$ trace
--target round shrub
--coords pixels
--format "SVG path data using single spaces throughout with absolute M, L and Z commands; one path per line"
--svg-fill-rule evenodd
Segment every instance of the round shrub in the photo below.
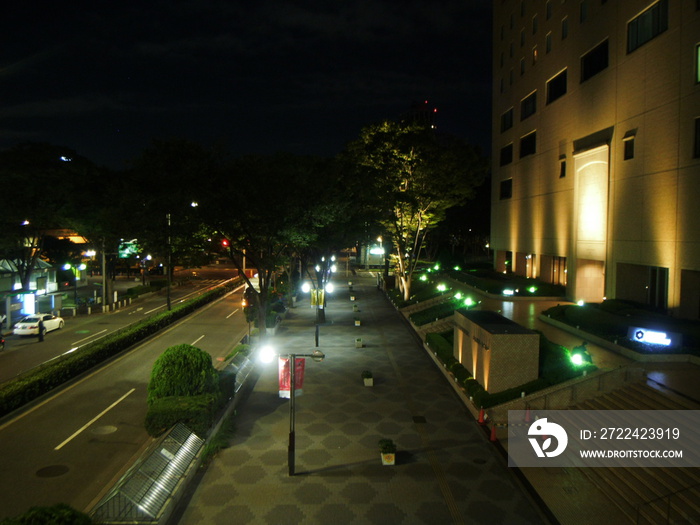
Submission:
M 218 374 L 213 366 L 211 356 L 197 347 L 186 344 L 182 344 L 167 348 L 156 361 L 153 367 L 148 387 L 148 404 L 159 398 L 178 396 L 197 396 L 205 394 L 218 394 L 219 390 Z

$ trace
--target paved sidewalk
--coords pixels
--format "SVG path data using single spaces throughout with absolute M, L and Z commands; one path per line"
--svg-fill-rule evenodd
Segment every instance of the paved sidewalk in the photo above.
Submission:
M 466 410 L 404 320 L 376 287 L 374 275 L 366 274 L 351 277 L 357 302 L 351 302 L 347 285 L 339 286 L 327 304 L 326 323 L 320 327 L 320 348 L 327 356 L 320 364 L 307 359 L 303 395 L 296 400 L 296 476 L 288 477 L 287 452 L 289 425 L 289 401 L 277 397 L 277 365 L 258 366 L 258 380 L 249 396 L 238 406 L 235 435 L 229 449 L 222 450 L 192 487 L 170 524 L 375 524 L 534 524 L 549 523 L 470 413 Z M 271 341 L 281 353 L 311 353 L 314 349 L 314 311 L 307 303 L 292 309 Z M 382 466 L 377 441 L 384 437 L 394 439 L 399 449 L 396 466 Z M 364 387 L 360 372 L 365 369 L 373 371 L 375 386 Z M 363 338 L 363 348 L 354 347 L 357 336 Z M 354 317 L 360 317 L 362 326 L 354 326 Z M 353 312 L 353 304 L 358 304 L 360 312 Z

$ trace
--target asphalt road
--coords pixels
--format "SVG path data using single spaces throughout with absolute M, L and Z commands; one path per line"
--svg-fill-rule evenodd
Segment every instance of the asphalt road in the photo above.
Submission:
M 241 308 L 242 286 L 222 299 L 201 309 L 158 335 L 21 412 L 0 422 L 0 519 L 20 514 L 32 506 L 65 502 L 80 510 L 87 510 L 102 496 L 151 441 L 143 426 L 146 410 L 147 386 L 154 360 L 169 346 L 186 343 L 194 345 L 211 354 L 215 365 L 221 361 L 248 331 Z M 76 335 L 70 327 L 65 344 L 74 344 Z
M 124 307 L 114 312 L 104 314 L 98 313 L 74 317 L 66 316 L 64 329 L 48 332 L 43 342 L 39 342 L 36 336 L 5 335 L 6 343 L 5 350 L 0 353 L 0 384 L 53 359 L 103 337 L 119 329 L 165 310 L 168 302 L 164 291 L 134 300 L 132 305 Z M 216 268 L 210 269 L 206 268 L 197 271 L 199 279 L 193 280 L 183 286 L 179 286 L 171 288 L 171 304 L 175 305 L 194 296 L 231 277 L 232 272 Z M 89 293 L 84 289 L 80 293 Z

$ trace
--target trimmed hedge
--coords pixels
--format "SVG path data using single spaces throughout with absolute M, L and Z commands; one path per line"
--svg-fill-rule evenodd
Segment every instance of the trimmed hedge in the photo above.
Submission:
M 198 348 L 188 344 L 181 344 L 167 348 L 158 358 L 153 366 L 148 387 L 148 403 L 151 404 L 161 398 L 177 396 L 196 396 L 208 394 L 219 394 L 219 380 L 218 375 L 212 364 L 211 356 L 207 353 Z
M 65 525 L 91 525 L 95 523 L 89 516 L 73 508 L 66 504 L 61 503 L 51 506 L 38 506 L 32 507 L 21 515 L 11 518 L 6 518 L 0 521 L 0 525 L 37 525 L 42 524 Z
M 216 415 L 221 403 L 221 396 L 217 394 L 205 394 L 196 396 L 176 396 L 159 398 L 150 403 L 145 420 L 145 428 L 149 435 L 156 437 L 169 429 L 180 421 L 200 437 L 204 438 L 214 424 Z
M 163 312 L 117 331 L 104 338 L 89 344 L 79 350 L 49 364 L 38 368 L 25 375 L 6 382 L 0 388 L 0 417 L 4 416 L 43 395 L 138 343 L 178 320 L 227 293 L 240 282 L 236 280 L 225 286 L 219 287 L 191 300 L 176 306 L 170 311 Z

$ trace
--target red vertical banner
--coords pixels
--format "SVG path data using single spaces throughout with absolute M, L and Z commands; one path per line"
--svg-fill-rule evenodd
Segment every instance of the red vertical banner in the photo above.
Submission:
M 280 357 L 278 361 L 279 381 L 279 398 L 290 398 L 290 385 L 291 381 L 289 365 L 289 358 L 284 358 Z M 305 366 L 305 358 L 296 358 L 295 377 L 295 396 L 300 396 L 303 392 L 303 386 Z

